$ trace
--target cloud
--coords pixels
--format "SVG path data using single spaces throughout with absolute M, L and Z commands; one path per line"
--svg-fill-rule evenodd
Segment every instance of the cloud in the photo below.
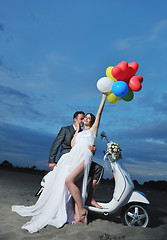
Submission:
M 62 110 L 61 103 L 57 98 L 51 96 L 43 95 L 44 94 L 37 96 L 32 94 L 30 95 L 22 91 L 17 90 L 13 88 L 0 85 L 0 100 L 1 118 L 1 122 L 4 123 L 14 124 L 22 126 L 28 126 L 33 129 L 39 129 L 48 132 L 58 131 L 62 125 L 64 126 L 72 124 L 73 118 L 72 120 L 73 113 L 72 109 L 64 103 L 64 111 Z
M 7 81 L 13 79 L 19 78 L 19 76 L 17 72 L 13 69 L 11 67 L 7 66 L 3 60 L 3 56 L 0 56 L 0 80 L 2 80 L 6 82 Z
M 137 99 L 137 103 L 141 110 L 141 108 L 146 111 L 150 118 L 153 119 L 157 118 L 157 119 L 161 118 L 166 119 L 167 117 L 167 91 L 166 91 L 159 93 L 158 99 L 157 96 L 157 92 L 153 91 L 149 91 L 147 94 L 143 95 L 142 95 Z M 152 97 L 147 97 L 150 96 Z
M 158 180 L 163 179 L 161 180 L 167 179 L 167 175 L 166 171 L 167 167 L 167 163 L 165 162 L 150 160 L 145 159 L 145 161 L 143 162 L 139 161 L 135 161 L 135 164 L 132 160 L 132 162 L 129 160 L 126 161 L 125 166 L 128 171 L 131 175 L 133 179 L 138 179 L 142 184 L 144 181 L 153 180 Z
M 145 140 L 147 141 L 146 142 L 154 143 L 159 144 L 167 144 L 167 143 L 166 143 L 162 140 L 160 140 L 156 139 L 158 140 L 150 138 Z
M 9 87 L 7 87 L 0 85 L 0 97 L 1 95 L 4 99 L 5 96 L 12 97 L 12 96 L 23 100 L 27 100 L 29 99 L 28 95 L 24 94 L 19 91 Z
M 106 124 L 104 124 L 104 128 L 108 130 L 112 135 L 116 132 L 123 133 L 120 135 L 127 136 L 132 136 L 132 134 L 138 136 L 145 134 L 144 138 L 150 138 L 157 137 L 157 139 L 161 139 L 164 134 L 166 128 L 167 114 L 167 92 L 161 93 L 157 99 L 157 93 L 153 91 L 148 93 L 144 95 L 144 94 L 135 99 L 135 109 L 133 103 L 127 103 L 123 102 L 118 103 L 119 105 L 119 112 L 116 103 L 112 107 L 112 114 L 111 111 L 111 106 L 108 104 L 106 104 L 103 116 L 105 116 L 102 122 Z
M 1 143 L 0 148 L 0 160 L 2 161 L 6 159 L 6 160 L 11 161 L 14 165 L 21 166 L 26 166 L 31 167 L 29 166 L 36 165 L 40 168 L 40 163 L 42 162 L 47 163 L 49 154 L 54 137 L 53 135 L 37 131 L 24 127 L 17 126 L 10 124 L 0 123 L 0 139 Z
M 167 19 L 163 19 L 165 20 L 162 20 L 156 24 L 156 25 L 152 31 L 148 39 L 150 41 L 157 40 L 155 39 L 159 38 L 161 33 L 167 29 Z
M 118 50 L 122 51 L 127 50 L 132 48 L 136 48 L 136 47 L 138 48 L 142 45 L 140 44 L 144 41 L 140 38 L 142 37 L 137 37 L 137 36 L 135 37 L 129 37 L 124 39 L 120 39 L 115 42 L 115 44 Z
M 5 119 L 8 118 L 12 118 L 12 120 L 15 120 L 19 118 L 27 118 L 32 120 L 33 118 L 38 119 L 43 115 L 43 114 L 38 111 L 34 106 L 34 103 L 35 99 L 31 98 L 26 94 L 14 89 L 10 87 L 7 87 L 0 85 L 0 100 L 1 114 L 1 118 Z
M 153 104 L 153 109 L 156 114 L 159 113 L 163 115 L 167 116 L 166 113 L 167 115 L 167 92 L 165 92 L 162 96 L 162 100 Z
M 58 65 L 66 66 L 66 64 L 65 64 L 68 59 L 68 57 L 66 55 L 54 53 L 52 52 L 53 53 L 49 53 L 47 56 L 47 60 L 48 64 L 53 66 Z
M 116 48 L 120 51 L 125 51 L 131 49 L 136 49 L 134 48 L 140 49 L 145 45 L 151 41 L 153 41 L 159 38 L 161 38 L 161 35 L 166 31 L 167 27 L 167 19 L 165 19 L 160 21 L 159 21 L 152 30 L 148 31 L 149 33 L 149 35 L 144 34 L 146 35 L 140 36 L 138 35 L 125 38 L 119 39 L 115 42 L 115 44 Z
M 133 127 L 125 129 L 121 127 L 119 129 L 112 131 L 112 135 L 116 135 L 116 133 L 120 135 L 123 139 L 127 138 L 129 140 L 134 139 L 131 141 L 137 140 L 137 141 L 141 140 L 150 139 L 157 139 L 162 140 L 166 143 L 167 142 L 167 138 L 166 134 L 167 130 L 167 126 L 166 121 L 159 120 L 157 123 L 157 121 L 153 121 L 148 123 L 141 123 Z M 111 131 L 112 130 L 108 131 L 111 132 Z

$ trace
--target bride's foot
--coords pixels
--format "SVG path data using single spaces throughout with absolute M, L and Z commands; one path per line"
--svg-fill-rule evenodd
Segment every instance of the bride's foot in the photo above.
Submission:
M 86 205 L 95 207 L 101 209 L 103 209 L 103 207 L 101 206 L 92 198 L 93 199 L 89 200 L 87 198 Z
M 82 214 L 82 218 L 81 222 L 86 225 L 88 224 L 87 220 L 88 212 L 85 208 Z
M 103 209 L 102 206 L 100 206 L 93 198 L 91 201 L 91 205 L 97 208 L 102 209 Z
M 87 221 L 88 211 L 85 209 L 83 209 L 81 216 L 80 216 L 77 218 L 76 219 L 74 222 L 75 225 L 77 222 L 81 222 L 86 225 L 88 224 Z

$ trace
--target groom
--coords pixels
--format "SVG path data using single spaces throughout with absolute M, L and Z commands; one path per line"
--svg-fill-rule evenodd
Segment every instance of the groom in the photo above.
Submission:
M 82 131 L 81 127 L 83 127 L 85 114 L 83 111 L 78 111 L 74 113 L 73 118 L 74 121 L 73 125 L 72 125 L 66 127 L 62 127 L 54 141 L 50 152 L 49 161 L 49 168 L 52 169 L 57 165 L 55 161 L 58 151 L 61 145 L 60 155 L 59 158 L 64 154 L 69 152 L 71 149 L 71 139 L 72 139 L 74 134 L 75 134 L 77 123 L 78 122 L 80 127 L 80 131 Z M 94 162 L 91 163 L 91 164 L 89 176 L 92 180 L 92 185 L 88 194 L 87 202 L 93 206 L 98 208 L 102 208 L 94 199 L 95 192 L 100 183 L 100 181 L 103 175 L 104 170 L 102 166 Z M 94 154 L 95 154 L 96 149 L 95 145 L 91 145 L 93 146 L 89 146 L 90 151 Z

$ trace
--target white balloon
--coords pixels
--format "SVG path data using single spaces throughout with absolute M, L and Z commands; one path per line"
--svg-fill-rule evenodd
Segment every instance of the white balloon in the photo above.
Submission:
M 104 92 L 102 93 L 109 92 L 111 89 L 112 91 L 112 86 L 114 83 L 114 82 L 111 78 L 105 77 L 103 77 L 99 79 L 97 83 L 97 87 L 99 91 Z

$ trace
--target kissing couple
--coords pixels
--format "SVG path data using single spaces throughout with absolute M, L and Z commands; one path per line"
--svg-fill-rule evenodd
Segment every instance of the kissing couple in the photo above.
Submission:
M 96 207 L 101 208 L 94 199 L 94 194 L 103 173 L 103 168 L 92 161 L 92 156 L 95 151 L 95 147 L 94 145 L 98 130 L 102 113 L 106 99 L 106 95 L 103 94 L 96 116 L 96 118 L 92 113 L 88 113 L 85 117 L 83 113 L 74 116 L 74 129 L 67 127 L 62 128 L 56 138 L 51 148 L 49 160 L 49 166 L 53 171 L 46 186 L 35 204 L 31 206 L 20 206 L 12 205 L 12 211 L 17 213 L 22 216 L 32 216 L 31 220 L 22 226 L 22 229 L 25 229 L 32 233 L 36 232 L 48 225 L 52 225 L 58 228 L 62 227 L 66 222 L 73 223 L 82 222 L 83 224 L 87 224 L 87 219 L 88 211 L 84 208 L 86 197 L 87 183 L 89 175 L 93 175 L 92 187 L 88 195 L 87 201 L 92 205 Z M 60 153 L 61 157 L 56 165 L 55 158 L 61 144 L 62 147 Z M 84 128 L 82 131 L 81 129 L 84 123 Z M 70 133 L 71 130 L 74 133 Z

